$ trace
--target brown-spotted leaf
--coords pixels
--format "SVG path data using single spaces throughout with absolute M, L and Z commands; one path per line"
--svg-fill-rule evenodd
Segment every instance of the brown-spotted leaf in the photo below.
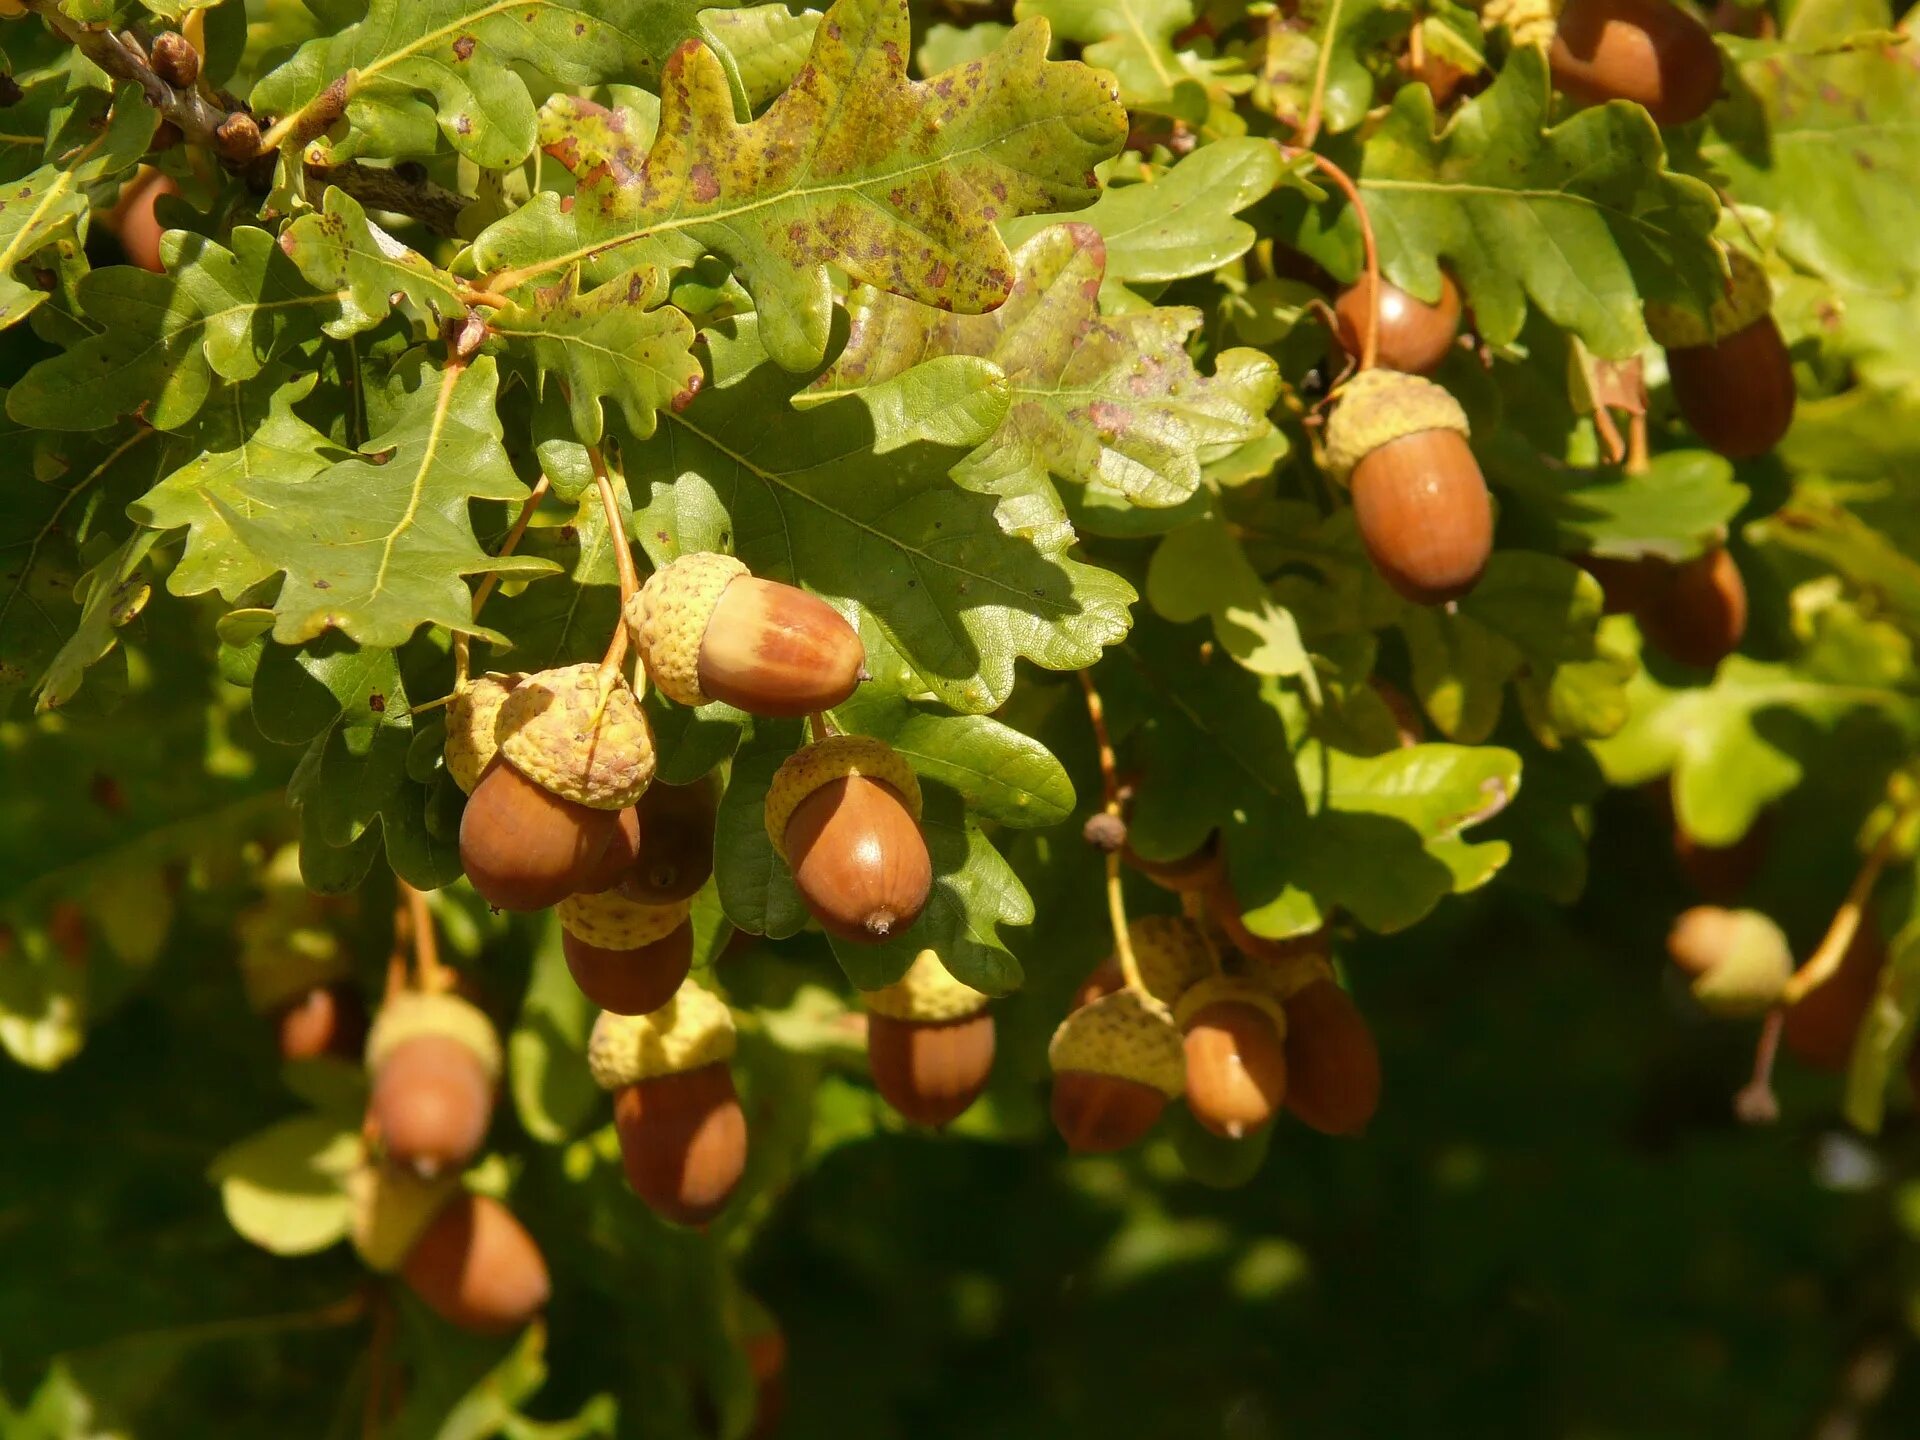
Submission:
M 579 266 L 586 286 L 604 283 L 641 264 L 684 265 L 707 249 L 726 256 L 755 302 L 769 354 L 788 370 L 809 369 L 825 356 L 832 311 L 832 271 L 932 306 L 975 315 L 1000 305 L 1013 285 L 1012 262 L 994 221 L 1020 214 L 1082 208 L 1099 193 L 1093 166 L 1118 151 L 1127 129 L 1111 77 L 1075 62 L 1049 62 L 1045 21 L 1016 25 L 999 49 L 921 82 L 908 79 L 909 23 L 905 0 L 839 0 L 824 16 L 797 79 L 755 121 L 737 122 L 727 75 L 711 48 L 690 41 L 674 53 L 663 76 L 658 132 L 637 166 L 620 147 L 548 140 L 548 152 L 581 169 L 570 208 L 548 195 L 490 227 L 476 243 L 476 263 L 493 272 L 493 288 L 511 290 Z
M 799 399 L 804 406 L 881 384 L 936 356 L 965 355 L 987 358 L 1007 376 L 1012 397 L 1009 414 L 973 459 L 994 475 L 1046 471 L 1060 479 L 1118 493 L 1137 506 L 1175 506 L 1194 493 L 1209 453 L 1258 439 L 1271 428 L 1265 413 L 1278 388 L 1272 360 L 1249 348 L 1221 353 L 1214 376 L 1200 374 L 1184 346 L 1203 321 L 1200 311 L 1186 307 L 1159 307 L 1111 317 L 1100 314 L 1098 300 L 1107 265 L 1104 240 L 1091 226 L 1073 223 L 1048 227 L 1022 245 L 1013 258 L 1017 278 L 1007 302 L 990 314 L 961 317 L 865 286 L 851 297 L 851 336 L 842 354 Z

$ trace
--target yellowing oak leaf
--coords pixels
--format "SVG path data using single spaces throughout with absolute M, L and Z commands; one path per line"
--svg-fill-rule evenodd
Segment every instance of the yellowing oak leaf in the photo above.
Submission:
M 1277 395 L 1277 371 L 1269 357 L 1251 349 L 1222 352 L 1213 377 L 1199 374 L 1184 346 L 1204 317 L 1189 307 L 1166 307 L 1104 317 L 1097 306 L 1106 266 L 1106 245 L 1098 232 L 1083 223 L 1051 226 L 1022 245 L 1013 259 L 1017 278 L 1007 302 L 988 315 L 958 316 L 865 286 L 851 298 L 852 326 L 846 349 L 800 399 L 803 406 L 884 383 L 937 356 L 966 355 L 989 359 L 1007 378 L 1012 401 L 1006 418 L 971 461 L 1001 481 L 1012 472 L 1036 470 L 1118 494 L 1137 506 L 1175 506 L 1197 490 L 1203 461 L 1270 430 L 1265 411 Z
M 506 292 L 580 267 L 585 290 L 644 264 L 686 265 L 707 249 L 726 256 L 754 300 L 767 350 L 786 369 L 809 369 L 825 356 L 832 311 L 832 270 L 926 304 L 965 313 L 990 311 L 1007 297 L 1015 276 L 995 221 L 1032 212 L 1081 208 L 1099 194 L 1093 166 L 1118 151 L 1127 127 L 1111 78 L 1078 63 L 1048 61 L 1049 29 L 1042 20 L 1016 26 L 998 50 L 918 83 L 908 78 L 909 24 L 905 0 L 838 0 L 821 22 L 799 76 L 757 120 L 737 122 L 727 73 L 713 51 L 697 42 L 680 46 L 664 70 L 658 130 L 643 158 L 597 145 L 576 147 L 556 135 L 546 148 L 577 171 L 578 192 L 567 206 L 550 193 L 488 229 L 475 245 L 475 260 Z

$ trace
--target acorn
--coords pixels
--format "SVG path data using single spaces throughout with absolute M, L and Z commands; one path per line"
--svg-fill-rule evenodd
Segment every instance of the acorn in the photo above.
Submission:
M 653 1212 L 680 1225 L 703 1225 L 723 1210 L 739 1181 L 746 1161 L 747 1128 L 727 1063 L 736 1049 L 733 1020 L 724 1002 L 689 979 L 666 1005 L 645 1016 L 600 1015 L 589 1042 L 588 1065 L 598 1085 L 615 1094 L 615 1122 L 628 1183 Z
M 1682 664 L 1710 670 L 1737 648 L 1743 638 L 1748 612 L 1747 590 L 1735 560 L 1725 548 L 1715 548 L 1689 561 L 1663 568 L 1658 592 L 1636 615 L 1646 639 L 1657 649 Z
M 102 226 L 118 239 L 129 263 L 157 274 L 165 271 L 159 245 L 166 230 L 155 215 L 155 206 L 162 197 L 179 193 L 173 178 L 150 166 L 142 166 L 122 191 L 116 203 L 101 219 Z
M 1360 373 L 1347 386 L 1326 427 L 1325 459 L 1334 479 L 1349 486 L 1358 532 L 1378 573 L 1397 593 L 1416 604 L 1439 604 L 1466 594 L 1480 578 L 1491 552 L 1493 523 L 1491 501 L 1480 469 L 1467 445 L 1468 423 L 1464 411 L 1446 390 L 1422 377 L 1374 368 Z
M 1070 1009 L 1079 1009 L 1107 995 L 1117 992 L 1125 987 L 1125 978 L 1118 960 L 1117 956 L 1108 956 L 1089 973 L 1077 988 L 1070 1003 Z
M 1287 1087 L 1287 1070 L 1283 1039 L 1287 1029 L 1283 1007 L 1262 984 L 1242 977 L 1211 976 L 1188 990 L 1175 1008 L 1175 1021 L 1184 1034 L 1185 1092 L 1189 1111 L 1208 1130 L 1224 1138 L 1238 1140 L 1268 1124 L 1283 1103 Z
M 1885 956 L 1885 947 L 1873 923 L 1863 920 L 1834 974 L 1786 1008 L 1782 1036 L 1787 1049 L 1809 1067 L 1840 1073 L 1848 1068 L 1860 1026 L 1878 993 Z
M 1684 125 L 1704 115 L 1719 96 L 1722 80 L 1720 54 L 1710 32 L 1693 17 L 1666 0 L 1568 0 L 1560 11 L 1548 55 L 1554 86 L 1578 102 L 1595 104 L 1618 99 L 1642 104 L 1658 125 Z
M 930 857 L 918 824 L 922 799 L 918 782 L 909 764 L 881 739 L 835 734 L 806 747 L 789 758 L 774 775 L 765 800 L 765 826 L 776 850 L 787 861 L 804 904 L 829 935 L 859 943 L 876 943 L 913 926 L 928 900 L 932 878 Z
M 990 997 L 952 978 L 932 949 L 921 950 L 905 975 L 892 985 L 861 994 L 868 1013 L 868 1061 L 877 1091 L 898 1112 L 912 1123 L 932 1127 L 944 1126 L 965 1111 L 985 1089 L 995 1053 L 995 1022 L 988 1008 Z
M 309 989 L 278 1012 L 274 1025 L 280 1053 L 285 1060 L 311 1060 L 326 1056 L 345 1058 L 357 1056 L 363 1051 L 369 1024 L 367 1008 L 358 986 L 349 982 L 339 982 Z
M 1426 302 L 1382 279 L 1375 345 L 1377 364 L 1390 370 L 1425 376 L 1437 369 L 1450 353 L 1458 333 L 1462 307 L 1458 289 L 1451 276 L 1442 270 L 1440 296 L 1435 303 Z M 1352 357 L 1362 355 L 1373 288 L 1364 272 L 1360 279 L 1340 293 L 1334 307 L 1337 343 Z
M 1047 1052 L 1054 1079 L 1050 1109 L 1056 1127 L 1074 1153 L 1105 1153 L 1128 1147 L 1143 1138 L 1160 1117 L 1168 1100 L 1179 1097 L 1185 1085 L 1185 1058 L 1179 1032 L 1165 1003 L 1125 988 L 1070 1013 L 1055 1031 Z
M 1692 977 L 1692 993 L 1706 1011 L 1727 1018 L 1745 1018 L 1765 1013 L 1779 1002 L 1794 965 L 1787 939 L 1773 920 L 1755 910 L 1730 910 L 1715 906 L 1696 906 L 1679 915 L 1666 940 L 1670 957 L 1679 968 Z
M 1768 452 L 1791 426 L 1797 395 L 1789 354 L 1772 311 L 1772 285 L 1763 267 L 1744 251 L 1728 251 L 1731 275 L 1724 295 L 1714 303 L 1705 319 L 1671 305 L 1650 301 L 1644 308 L 1647 330 L 1666 352 L 1671 387 L 1680 413 L 1707 446 L 1730 459 L 1749 459 Z
M 563 955 L 576 985 L 596 1006 L 619 1015 L 639 1015 L 656 1010 L 670 1001 L 691 970 L 694 943 L 687 899 L 660 906 L 636 904 L 617 891 L 569 897 L 557 909 L 563 932 Z
M 622 677 L 589 662 L 528 676 L 504 696 L 494 730 L 499 748 L 484 770 L 463 814 L 460 835 L 461 862 L 474 889 L 493 907 L 514 910 L 545 909 L 594 880 L 609 845 L 621 841 L 622 811 L 635 804 L 650 783 L 656 762 L 651 732 L 637 699 Z
M 704 778 L 690 785 L 653 784 L 641 798 L 638 807 L 641 840 L 639 853 L 617 886 L 624 897 L 640 903 L 667 904 L 691 897 L 701 889 L 713 871 L 717 804 L 716 789 L 710 778 Z
M 630 806 L 615 813 L 615 825 L 598 859 L 581 873 L 575 888 L 575 894 L 598 894 L 615 888 L 629 875 L 641 852 L 643 839 L 637 806 Z
M 1378 1107 L 1382 1085 L 1379 1051 L 1369 1026 L 1345 991 L 1329 978 L 1316 979 L 1283 1002 L 1287 1025 L 1285 1047 L 1288 1081 L 1284 1102 L 1287 1109 L 1311 1128 L 1330 1135 L 1356 1135 L 1367 1127 Z
M 490 1020 L 479 1009 L 457 995 L 410 992 L 394 996 L 382 1006 L 367 1041 L 366 1064 L 372 1079 L 369 1112 L 370 1125 L 390 1159 L 429 1175 L 466 1166 L 484 1142 L 502 1066 L 501 1042 Z
M 693 707 L 717 700 L 762 717 L 796 717 L 833 708 L 848 698 L 862 679 L 865 653 L 856 632 L 829 604 L 795 587 L 754 577 L 743 563 L 729 555 L 704 552 L 685 555 L 656 571 L 626 605 L 625 618 L 648 673 L 663 695 Z
M 1153 860 L 1142 856 L 1129 844 L 1121 851 L 1125 860 L 1162 888 L 1178 893 L 1202 893 L 1218 882 L 1224 868 L 1217 831 L 1210 833 L 1200 847 L 1186 856 L 1170 860 Z
M 523 1327 L 539 1314 L 552 1295 L 548 1266 L 535 1240 L 499 1200 L 461 1190 L 441 1207 L 406 1255 L 400 1273 L 417 1295 L 442 1318 L 464 1330 L 483 1335 L 503 1334 Z

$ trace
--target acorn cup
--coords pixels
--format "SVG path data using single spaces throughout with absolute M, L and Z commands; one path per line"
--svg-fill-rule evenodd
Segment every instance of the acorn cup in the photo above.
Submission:
M 690 901 L 684 899 L 664 905 L 635 904 L 616 891 L 572 896 L 559 904 L 563 954 L 574 981 L 583 994 L 597 1006 L 618 1015 L 640 1015 L 656 1010 L 671 1000 L 691 970 L 694 934 L 689 918 Z
M 921 950 L 902 979 L 887 987 L 861 994 L 868 1013 L 868 1059 L 877 1091 L 899 1113 L 912 1123 L 932 1127 L 944 1126 L 965 1111 L 985 1089 L 995 1053 L 995 1027 L 988 996 L 952 978 L 932 949 Z
M 490 673 L 474 679 L 456 691 L 445 709 L 444 763 L 449 774 L 464 793 L 471 795 L 498 750 L 497 726 L 507 698 L 529 677 L 520 673 Z
M 1169 1100 L 1178 1098 L 1185 1086 L 1186 1063 L 1181 1038 L 1168 1006 L 1156 999 L 1125 988 L 1070 1013 L 1055 1031 L 1047 1052 L 1054 1079 L 1050 1109 L 1056 1127 L 1074 1153 L 1109 1153 L 1135 1144 L 1154 1127 Z
M 625 1170 L 631 1188 L 658 1216 L 689 1227 L 706 1224 L 724 1209 L 740 1179 L 746 1161 L 747 1129 L 727 1062 L 736 1049 L 732 1014 L 718 997 L 689 980 L 666 1005 L 645 1016 L 600 1015 L 589 1042 L 588 1063 L 596 1083 L 615 1095 L 614 1117 Z
M 924 908 L 932 886 L 931 860 L 918 824 L 922 794 L 911 766 L 883 741 L 858 735 L 832 735 L 791 755 L 774 775 L 765 800 L 765 827 L 776 851 L 787 861 L 804 904 L 829 935 L 855 943 L 876 943 L 912 927 Z
M 1692 978 L 1691 992 L 1704 1009 L 1723 1018 L 1746 1018 L 1761 1015 L 1779 1003 L 1794 964 L 1786 936 L 1770 918 L 1755 910 L 1730 910 L 1714 906 L 1696 906 L 1680 914 L 1668 935 L 1667 948 L 1672 961 Z
M 520 681 L 502 698 L 493 730 L 498 750 L 485 761 L 461 822 L 460 853 L 468 879 L 489 905 L 510 911 L 547 908 L 603 877 L 608 846 L 628 845 L 631 835 L 621 816 L 645 791 L 656 768 L 652 735 L 638 700 L 622 676 L 590 663 L 543 672 Z M 475 721 L 460 731 L 461 769 L 465 770 L 484 748 L 483 700 L 475 699 Z M 449 730 L 449 768 L 454 766 L 454 730 Z
M 771 717 L 797 717 L 829 709 L 848 699 L 863 677 L 864 651 L 856 632 L 829 604 L 795 587 L 754 577 L 743 563 L 729 555 L 705 552 L 684 555 L 656 571 L 627 603 L 625 619 L 647 671 L 661 692 L 681 705 L 696 706 L 719 700 L 752 714 Z
M 1434 606 L 1470 591 L 1484 570 L 1491 551 L 1493 526 L 1491 501 L 1479 467 L 1467 445 L 1468 424 L 1464 411 L 1445 389 L 1418 376 L 1382 369 L 1362 371 L 1346 386 L 1326 428 L 1325 460 L 1332 477 L 1349 488 L 1358 532 L 1378 573 L 1396 592 L 1413 603 Z
M 506 1207 L 490 1197 L 466 1193 L 455 1173 L 428 1180 L 403 1170 L 368 1165 L 350 1175 L 347 1187 L 354 1206 L 353 1244 L 364 1262 L 377 1273 L 399 1273 L 430 1308 L 452 1324 L 481 1335 L 506 1333 L 524 1326 L 543 1309 L 552 1293 L 548 1269 L 537 1244 Z
M 1714 303 L 1705 320 L 1675 306 L 1650 301 L 1644 308 L 1647 330 L 1666 353 L 1672 391 L 1680 413 L 1707 446 L 1730 459 L 1749 459 L 1768 452 L 1790 429 L 1797 398 L 1790 357 L 1772 310 L 1772 283 L 1758 262 L 1741 250 L 1728 251 L 1731 274 L 1726 293 Z
M 1287 1066 L 1283 1040 L 1288 1030 L 1283 1007 L 1268 989 L 1253 979 L 1214 975 L 1189 988 L 1174 1009 L 1175 1020 L 1184 1034 L 1185 1092 L 1189 1111 L 1209 1132 L 1236 1141 L 1270 1123 L 1283 1102 L 1287 1088 Z
M 713 872 L 717 809 L 716 787 L 708 777 L 689 785 L 652 784 L 637 805 L 641 845 L 633 863 L 617 884 L 620 894 L 638 903 L 661 905 L 693 897 L 702 887 Z
M 1704 115 L 1719 95 L 1722 81 L 1720 53 L 1709 31 L 1694 18 L 1666 0 L 1569 0 L 1560 10 L 1547 55 L 1555 87 L 1578 102 L 1594 104 L 1616 99 L 1637 102 L 1662 126 L 1684 125 Z
M 1356 1135 L 1365 1129 L 1378 1108 L 1382 1082 L 1379 1051 L 1369 1026 L 1346 992 L 1328 977 L 1313 980 L 1283 1002 L 1286 1019 L 1285 1053 L 1288 1079 L 1284 1103 L 1287 1109 L 1311 1128 L 1330 1135 Z
M 1431 305 L 1382 279 L 1376 337 L 1376 362 L 1386 369 L 1424 376 L 1438 368 L 1450 353 L 1458 333 L 1462 309 L 1459 292 L 1451 276 L 1442 271 L 1440 297 Z M 1362 355 L 1373 288 L 1365 274 L 1339 294 L 1334 307 L 1336 340 L 1350 357 Z
M 391 1161 L 430 1175 L 464 1168 L 483 1145 L 502 1068 L 501 1045 L 491 1021 L 475 1006 L 456 995 L 409 992 L 394 996 L 381 1007 L 367 1041 L 366 1062 L 371 1079 L 368 1122 Z

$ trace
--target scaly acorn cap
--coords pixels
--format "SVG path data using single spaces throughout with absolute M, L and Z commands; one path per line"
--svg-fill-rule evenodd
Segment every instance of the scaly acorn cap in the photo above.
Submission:
M 712 551 L 684 555 L 655 571 L 628 602 L 624 614 L 636 648 L 653 683 L 667 697 L 686 706 L 700 706 L 709 702 L 699 684 L 699 656 L 707 625 L 725 589 L 735 579 L 750 572 L 746 565 L 733 556 Z
M 522 775 L 563 798 L 593 809 L 620 810 L 636 802 L 652 780 L 656 763 L 652 733 L 638 699 L 624 678 L 589 662 L 541 672 L 525 679 L 505 700 L 497 724 L 501 755 Z
M 1183 1043 L 1170 1011 L 1162 1002 L 1125 988 L 1071 1012 L 1055 1031 L 1048 1049 L 1049 1065 L 1055 1074 L 1072 1071 L 1114 1076 L 1146 1084 L 1175 1099 L 1185 1088 L 1185 1060 Z
M 500 1040 L 491 1020 L 471 1002 L 451 993 L 402 992 L 383 1003 L 369 1033 L 366 1048 L 367 1071 L 376 1072 L 388 1056 L 403 1042 L 425 1035 L 443 1036 L 464 1045 L 478 1058 L 491 1084 L 498 1082 L 503 1064 Z
M 1717 299 L 1704 318 L 1676 306 L 1660 302 L 1647 302 L 1644 307 L 1645 324 L 1651 337 L 1666 350 L 1708 346 L 1732 337 L 1772 312 L 1771 281 L 1759 262 L 1740 250 L 1728 250 L 1731 277 L 1725 293 Z
M 589 1042 L 587 1061 L 595 1082 L 604 1090 L 616 1091 L 651 1078 L 690 1071 L 730 1059 L 736 1051 L 736 1032 L 731 1012 L 719 997 L 688 979 L 665 1006 L 649 1014 L 625 1017 L 604 1011 L 596 1020 Z
M 1325 453 L 1328 473 L 1341 484 L 1347 484 L 1355 467 L 1372 452 L 1403 437 L 1434 430 L 1451 430 L 1466 438 L 1470 430 L 1465 411 L 1445 388 L 1426 378 L 1376 367 L 1359 373 L 1346 385 L 1325 429 Z
M 1557 19 L 1561 6 L 1558 0 L 1487 0 L 1481 9 L 1481 20 L 1488 30 L 1504 25 L 1514 46 L 1536 45 L 1544 48 L 1551 44 L 1557 29 Z
M 457 1170 L 426 1178 L 411 1168 L 367 1164 L 357 1167 L 347 1178 L 346 1186 L 353 1213 L 351 1240 L 356 1251 L 368 1268 L 383 1274 L 397 1271 L 429 1224 L 462 1184 Z
M 1184 1032 L 1195 1016 L 1208 1007 L 1217 1004 L 1243 1004 L 1260 1011 L 1272 1021 L 1279 1036 L 1284 1039 L 1287 1029 L 1284 1011 L 1280 1001 L 1267 986 L 1250 977 L 1214 975 L 1202 980 L 1184 992 L 1174 1010 L 1175 1024 Z
M 1151 995 L 1168 1006 L 1175 1004 L 1186 990 L 1214 972 L 1214 963 L 1203 936 L 1193 922 L 1181 916 L 1151 915 L 1136 918 L 1129 923 L 1128 934 L 1141 981 Z
M 845 776 L 860 776 L 888 784 L 899 794 L 916 823 L 922 814 L 922 797 L 916 775 L 906 760 L 881 739 L 858 735 L 834 735 L 808 745 L 789 757 L 777 770 L 767 792 L 764 811 L 766 830 L 776 852 L 786 859 L 785 832 L 795 810 L 814 791 Z
M 904 976 L 892 985 L 860 994 L 865 1007 L 873 1013 L 897 1020 L 924 1023 L 944 1023 L 964 1019 L 986 1007 L 991 998 L 952 977 L 933 949 L 922 949 Z
M 527 678 L 523 673 L 491 673 L 474 680 L 454 695 L 447 707 L 444 755 L 447 771 L 464 793 L 471 794 L 483 772 L 498 750 L 497 727 L 501 711 L 510 694 Z
M 1311 952 L 1277 959 L 1246 958 L 1248 976 L 1282 1003 L 1319 980 L 1334 980 L 1334 971 L 1329 954 L 1322 952 Z
M 574 937 L 605 950 L 632 951 L 661 940 L 679 928 L 690 912 L 691 898 L 660 905 L 642 904 L 622 897 L 615 888 L 598 894 L 575 894 L 560 902 L 556 910 L 562 926 Z
M 1709 967 L 1692 981 L 1691 992 L 1704 1009 L 1720 1017 L 1738 1019 L 1762 1014 L 1779 1003 L 1794 965 L 1790 944 L 1778 925 L 1768 916 L 1756 910 L 1726 911 L 1724 927 L 1719 930 L 1719 952 Z

